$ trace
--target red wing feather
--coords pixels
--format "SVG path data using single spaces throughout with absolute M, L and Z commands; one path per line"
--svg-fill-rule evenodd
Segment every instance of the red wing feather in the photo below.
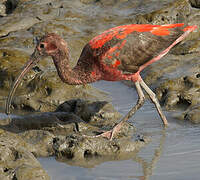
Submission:
M 136 73 L 140 71 L 150 64 L 158 60 L 168 52 L 172 47 L 183 39 L 192 31 L 198 27 L 196 26 L 187 26 L 185 27 L 183 23 L 178 24 L 158 25 L 145 24 L 141 25 L 137 24 L 125 25 L 112 28 L 93 38 L 84 48 L 79 59 L 78 64 L 87 64 L 87 69 L 93 73 L 92 68 L 93 63 L 103 72 L 107 73 L 108 78 L 115 79 L 120 78 L 120 74 L 132 74 Z
M 122 39 L 126 38 L 126 36 L 135 31 L 136 32 L 151 32 L 152 34 L 160 36 L 169 35 L 170 33 L 169 29 L 184 26 L 183 22 L 178 24 L 160 25 L 142 24 L 136 24 L 124 25 L 112 28 L 95 37 L 89 42 L 90 46 L 94 49 L 101 48 L 105 43 L 109 41 L 115 37 L 118 39 Z
M 143 25 L 136 24 L 119 26 L 106 31 L 94 38 L 88 43 L 94 56 L 97 57 L 102 64 L 111 68 L 117 69 L 125 73 L 135 73 L 145 64 L 153 58 L 157 56 L 163 51 L 169 47 L 178 38 L 184 33 L 184 31 L 190 32 L 194 30 L 197 26 L 190 26 L 184 27 L 183 23 L 178 24 L 156 25 L 145 24 Z

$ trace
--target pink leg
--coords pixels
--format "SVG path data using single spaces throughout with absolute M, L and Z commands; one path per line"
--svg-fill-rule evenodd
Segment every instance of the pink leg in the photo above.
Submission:
M 112 139 L 117 132 L 119 132 L 124 123 L 131 117 L 135 114 L 135 113 L 144 103 L 144 101 L 145 97 L 141 88 L 140 83 L 139 81 L 136 81 L 135 84 L 138 95 L 138 99 L 137 103 L 124 117 L 112 130 L 108 131 L 105 132 L 99 135 L 93 137 L 98 137 L 100 136 L 108 138 L 109 140 L 113 140 Z
M 162 120 L 165 127 L 169 126 L 168 125 L 168 122 L 165 116 L 162 111 L 161 107 L 157 99 L 155 94 L 145 83 L 141 78 L 140 84 L 142 87 L 146 92 L 149 96 L 153 103 L 154 103 L 157 110 Z
M 96 136 L 91 136 L 94 137 L 105 137 L 110 140 L 112 140 L 112 139 L 116 133 L 118 133 L 125 122 L 134 115 L 139 108 L 144 104 L 145 97 L 143 93 L 142 88 L 144 89 L 149 96 L 152 101 L 155 105 L 158 112 L 163 122 L 164 126 L 167 126 L 168 124 L 167 120 L 161 109 L 161 107 L 157 99 L 155 94 L 153 92 L 145 83 L 140 76 L 139 74 L 138 76 L 138 81 L 135 82 L 136 89 L 138 94 L 138 99 L 137 103 L 123 118 L 112 130 L 108 131 L 105 132 L 101 134 Z

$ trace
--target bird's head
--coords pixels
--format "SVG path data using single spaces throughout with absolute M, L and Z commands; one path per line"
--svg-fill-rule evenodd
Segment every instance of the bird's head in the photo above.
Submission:
M 37 41 L 37 45 L 33 54 L 32 53 L 32 57 L 34 57 L 38 58 L 38 55 L 41 58 L 47 56 L 53 56 L 51 57 L 58 55 L 58 53 L 59 53 L 66 50 L 67 46 L 66 42 L 58 35 L 54 33 L 49 33 L 41 38 L 41 39 Z
M 47 56 L 53 56 L 51 57 L 57 56 L 63 52 L 67 51 L 67 45 L 65 41 L 58 35 L 54 33 L 50 33 L 43 36 L 39 41 L 38 39 L 36 47 L 33 53 L 30 57 L 30 58 L 25 65 L 22 71 L 19 75 L 15 80 L 9 94 L 6 104 L 6 113 L 9 114 L 11 101 L 16 89 L 18 86 L 21 80 L 22 80 L 26 73 L 42 59 Z

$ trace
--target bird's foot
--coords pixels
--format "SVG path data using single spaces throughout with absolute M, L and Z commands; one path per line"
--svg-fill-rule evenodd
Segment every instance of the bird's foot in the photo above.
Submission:
M 106 131 L 100 134 L 95 136 L 96 137 L 103 137 L 109 139 L 107 140 L 112 140 L 113 136 L 113 130 L 108 130 L 110 131 Z
M 123 123 L 120 123 L 116 125 L 112 130 L 106 131 L 98 135 L 92 136 L 83 135 L 85 136 L 83 137 L 88 137 L 92 138 L 103 137 L 109 139 L 107 140 L 112 140 L 115 135 L 120 131 L 122 124 Z

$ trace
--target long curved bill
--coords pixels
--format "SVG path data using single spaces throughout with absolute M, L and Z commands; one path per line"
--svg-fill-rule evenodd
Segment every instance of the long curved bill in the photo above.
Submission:
M 37 50 L 35 50 L 33 54 L 32 54 L 30 58 L 25 65 L 22 71 L 19 75 L 15 80 L 9 93 L 6 103 L 6 109 L 5 113 L 8 114 L 10 114 L 10 107 L 12 99 L 13 96 L 19 84 L 27 72 L 29 72 L 29 71 L 39 60 L 39 56 L 40 56 Z

